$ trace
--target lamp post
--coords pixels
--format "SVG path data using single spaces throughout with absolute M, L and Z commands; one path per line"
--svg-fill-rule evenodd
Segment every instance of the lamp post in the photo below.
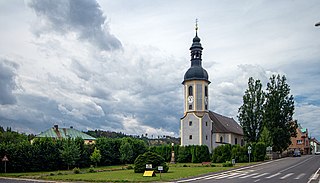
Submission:
M 174 143 L 172 143 L 171 146 L 172 146 L 171 159 L 170 163 L 173 164 L 175 164 L 175 158 L 174 147 Z

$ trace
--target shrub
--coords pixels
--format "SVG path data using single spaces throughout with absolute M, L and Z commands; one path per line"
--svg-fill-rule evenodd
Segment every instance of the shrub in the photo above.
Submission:
M 233 165 L 230 161 L 227 161 L 221 165 L 224 167 L 232 167 Z
M 128 171 L 129 170 L 134 168 L 130 165 L 128 166 L 127 167 Z
M 216 165 L 215 164 L 211 164 L 211 167 L 216 167 Z
M 75 167 L 73 170 L 73 171 L 75 174 L 79 174 L 80 172 L 80 168 Z
M 169 168 L 165 162 L 164 158 L 157 154 L 152 152 L 147 152 L 143 154 L 138 156 L 135 160 L 134 163 L 134 172 L 137 173 L 143 173 L 146 169 L 146 164 L 152 164 L 152 170 L 158 172 L 157 167 L 159 166 L 163 166 L 163 173 L 167 172 Z
M 184 164 L 183 167 L 188 167 L 188 165 Z
M 254 161 L 263 161 L 265 159 L 266 153 L 266 147 L 265 143 L 261 142 L 259 142 L 255 144 L 253 151 Z
M 88 171 L 90 173 L 95 173 L 96 171 L 95 172 L 94 167 L 95 166 L 91 165 Z

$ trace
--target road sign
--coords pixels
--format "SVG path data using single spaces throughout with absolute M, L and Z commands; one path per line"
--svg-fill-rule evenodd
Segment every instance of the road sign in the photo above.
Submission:
M 9 161 L 6 155 L 2 158 L 2 161 L 7 162 L 5 161 Z
M 163 171 L 163 166 L 158 166 L 158 170 L 161 171 Z
M 272 147 L 270 146 L 268 146 L 267 149 L 267 151 L 272 151 Z
M 152 169 L 152 164 L 146 164 L 146 169 Z
M 248 146 L 248 154 L 251 154 L 251 148 L 252 150 L 251 146 Z

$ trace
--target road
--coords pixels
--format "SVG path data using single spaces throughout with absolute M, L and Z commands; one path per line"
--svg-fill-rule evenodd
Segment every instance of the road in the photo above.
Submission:
M 180 183 L 196 182 L 201 183 L 217 182 L 222 183 L 257 183 L 255 182 L 262 183 L 320 183 L 320 155 L 306 155 L 301 157 L 289 157 L 267 162 L 261 164 L 255 165 L 248 167 L 244 167 L 219 173 L 215 173 L 203 176 L 180 180 L 175 182 Z

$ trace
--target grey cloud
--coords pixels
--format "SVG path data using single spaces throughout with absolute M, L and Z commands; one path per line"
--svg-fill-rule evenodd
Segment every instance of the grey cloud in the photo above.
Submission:
M 63 35 L 69 32 L 77 32 L 79 39 L 88 41 L 99 48 L 103 50 L 110 50 L 121 49 L 122 47 L 121 43 L 115 36 L 110 33 L 108 25 L 106 22 L 106 17 L 104 16 L 99 4 L 94 0 L 59 0 L 55 1 L 47 0 L 31 0 L 29 5 L 35 12 L 39 19 L 38 25 L 33 27 L 33 33 L 39 36 L 39 35 L 54 31 Z
M 16 74 L 15 72 L 18 67 L 18 65 L 16 63 L 9 61 L 5 59 L 0 58 L 0 105 L 11 104 L 15 104 L 16 102 L 16 98 L 13 93 L 13 90 L 16 89 L 17 85 L 15 80 L 16 76 Z

